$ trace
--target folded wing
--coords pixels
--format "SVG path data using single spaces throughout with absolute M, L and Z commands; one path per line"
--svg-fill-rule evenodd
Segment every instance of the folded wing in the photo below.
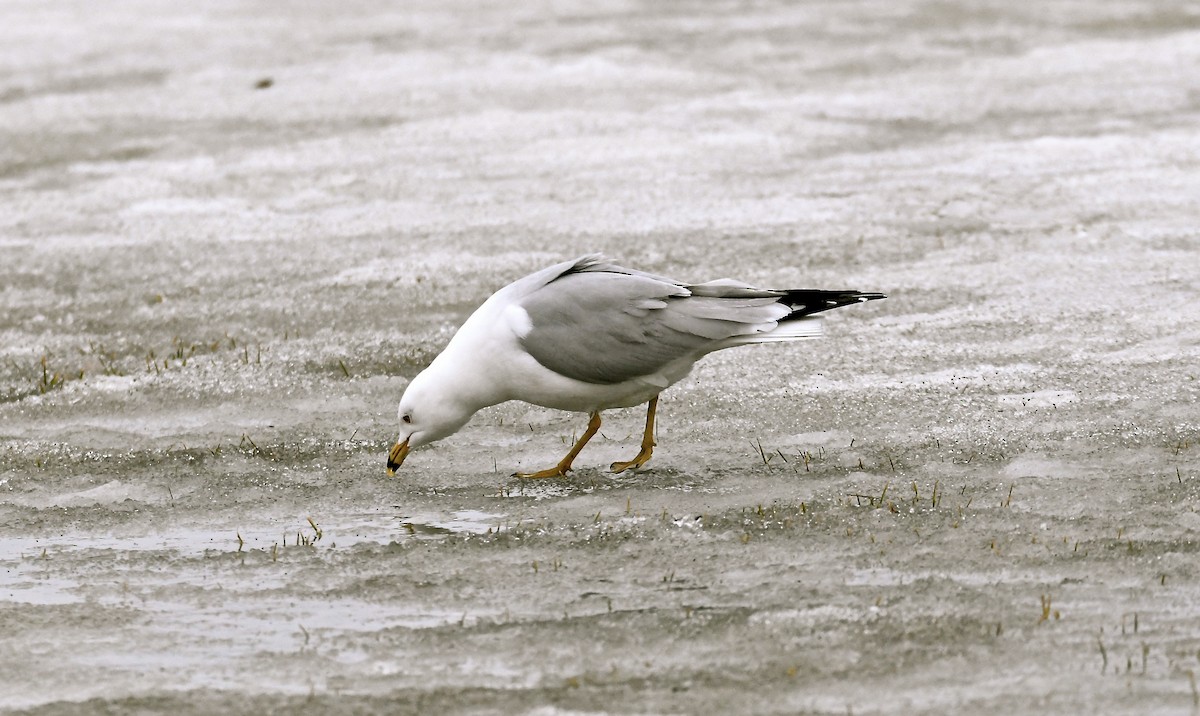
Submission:
M 652 374 L 674 361 L 690 358 L 694 360 L 711 351 L 734 344 L 729 340 L 772 331 L 793 309 L 778 302 L 784 293 L 738 285 L 720 286 L 712 284 L 691 287 L 639 272 L 617 272 L 590 267 L 568 272 L 521 298 L 518 303 L 530 316 L 531 328 L 522 340 L 524 349 L 543 365 L 559 374 L 590 383 L 612 384 Z

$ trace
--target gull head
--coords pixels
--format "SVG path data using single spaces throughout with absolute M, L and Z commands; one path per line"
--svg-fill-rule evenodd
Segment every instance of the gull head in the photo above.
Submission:
M 411 381 L 401 398 L 398 408 L 400 427 L 397 442 L 389 453 L 387 464 L 387 474 L 392 477 L 412 449 L 449 436 L 465 425 L 475 411 L 461 406 L 454 394 L 426 371 L 419 374 Z

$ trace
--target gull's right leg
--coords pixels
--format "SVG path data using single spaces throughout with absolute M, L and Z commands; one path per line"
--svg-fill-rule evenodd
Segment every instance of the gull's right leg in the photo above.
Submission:
M 610 469 L 615 473 L 619 473 L 631 468 L 641 468 L 650 458 L 655 445 L 654 434 L 654 428 L 658 398 L 657 395 L 649 401 L 643 438 L 640 451 L 632 460 L 625 462 L 614 462 Z

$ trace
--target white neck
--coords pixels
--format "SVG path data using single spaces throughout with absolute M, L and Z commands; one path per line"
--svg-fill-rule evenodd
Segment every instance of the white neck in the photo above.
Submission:
M 458 332 L 424 372 L 429 374 L 439 387 L 442 399 L 474 412 L 510 399 L 503 391 L 502 386 L 493 379 L 494 368 L 492 364 L 497 354 L 488 332 L 478 333 L 466 330 L 468 326 L 477 316 L 473 315 Z

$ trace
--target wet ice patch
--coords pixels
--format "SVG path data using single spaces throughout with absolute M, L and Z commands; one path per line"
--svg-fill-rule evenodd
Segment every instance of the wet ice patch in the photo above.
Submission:
M 67 393 L 89 390 L 107 393 L 124 393 L 131 392 L 140 381 L 139 377 L 123 375 L 101 375 L 97 376 L 91 376 L 80 382 L 72 382 L 65 385 L 63 389 Z
M 128 501 L 144 503 L 160 503 L 169 500 L 169 495 L 165 489 L 155 488 L 123 482 L 119 480 L 111 480 L 100 485 L 82 490 L 49 495 L 42 493 L 35 493 L 28 495 L 11 495 L 7 498 L 8 502 L 28 507 L 44 508 L 51 507 L 88 507 L 98 505 L 113 505 Z
M 135 203 L 125 209 L 124 213 L 135 216 L 140 215 L 176 215 L 180 214 L 195 215 L 220 215 L 248 208 L 244 201 L 229 198 L 203 199 L 180 197 L 166 197 L 146 200 Z
M 996 400 L 1002 405 L 1009 405 L 1030 408 L 1053 408 L 1077 402 L 1079 399 L 1074 390 L 1043 390 L 1023 393 L 999 395 Z
M 440 514 L 430 513 L 419 514 L 402 518 L 401 525 L 412 534 L 452 534 L 456 533 L 481 534 L 498 531 L 501 527 L 501 522 L 505 519 L 505 515 L 472 510 L 460 510 L 454 512 L 448 517 Z
M 69 579 L 40 577 L 32 579 L 22 569 L 9 567 L 0 571 L 0 602 L 20 603 L 42 605 L 57 605 L 82 602 L 84 598 L 74 593 L 79 583 Z
M 836 379 L 821 375 L 808 377 L 802 382 L 791 382 L 788 387 L 814 392 L 859 392 L 871 390 L 910 390 L 915 388 L 964 387 L 988 390 L 1008 389 L 1029 384 L 1031 376 L 1044 371 L 1041 367 L 1026 362 L 1001 365 L 983 364 L 973 367 L 963 367 L 947 368 L 919 374 L 907 374 L 901 377 L 886 373 L 859 374 L 850 378 Z
M 1036 454 L 1029 454 L 1016 457 L 1002 469 L 1002 475 L 1011 478 L 1035 477 L 1048 478 L 1056 478 L 1079 477 L 1084 475 L 1087 471 L 1081 466 L 1070 461 L 1052 459 Z
M 894 570 L 887 568 L 865 568 L 854 570 L 847 578 L 845 583 L 849 586 L 863 586 L 886 587 L 898 586 L 904 584 L 904 575 Z
M 849 445 L 853 438 L 849 432 L 837 430 L 800 433 L 774 442 L 782 447 L 793 447 L 804 448 L 817 446 L 826 448 L 845 447 Z
M 851 608 L 828 605 L 824 605 L 808 609 L 776 609 L 756 612 L 749 617 L 748 621 L 750 625 L 786 626 L 795 627 L 814 627 L 832 622 L 852 622 L 859 621 L 862 615 L 859 611 Z

